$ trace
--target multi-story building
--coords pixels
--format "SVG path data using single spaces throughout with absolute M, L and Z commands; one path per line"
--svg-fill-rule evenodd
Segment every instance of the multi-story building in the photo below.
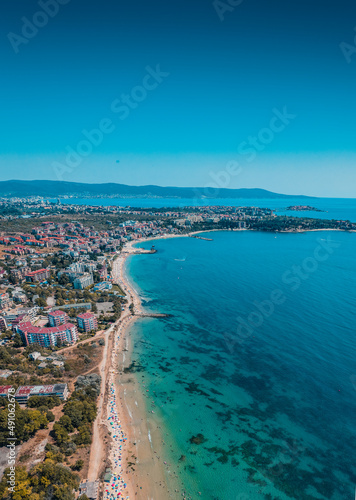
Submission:
M 18 280 L 21 280 L 23 277 L 22 273 L 20 269 L 13 269 L 10 271 L 10 275 L 14 278 Z
M 0 397 L 5 398 L 7 398 L 12 387 L 13 386 L 9 385 L 7 386 L 0 386 Z M 12 394 L 13 396 L 13 393 Z
M 76 262 L 68 266 L 67 270 L 71 272 L 78 273 L 84 273 L 85 271 L 85 264 L 82 262 Z
M 13 303 L 12 299 L 10 298 L 8 293 L 5 292 L 0 294 L 0 309 L 2 310 L 7 309 L 11 307 Z
M 33 321 L 36 317 L 38 314 L 40 310 L 39 306 L 34 306 L 30 308 L 23 308 L 18 310 L 19 314 L 24 314 L 28 315 L 30 321 Z
M 7 328 L 7 323 L 4 317 L 0 316 L 0 331 L 5 331 Z
M 58 310 L 53 311 L 48 313 L 48 318 L 50 326 L 53 327 L 59 326 L 68 322 L 69 319 L 67 314 L 63 311 L 59 310 Z
M 95 263 L 89 262 L 87 263 L 86 264 L 86 270 L 92 273 L 93 272 L 96 270 L 97 266 Z
M 31 272 L 31 268 L 30 267 L 26 265 L 27 266 L 24 266 L 20 268 L 19 267 L 20 274 L 21 272 L 21 277 L 23 277 L 27 274 Z
M 40 282 L 44 281 L 48 279 L 50 275 L 50 270 L 48 269 L 41 269 L 39 270 L 33 271 L 27 274 L 25 277 L 27 282 Z
M 91 273 L 84 273 L 81 275 L 74 279 L 73 284 L 74 288 L 77 289 L 83 289 L 93 284 L 94 283 L 93 276 Z
M 99 273 L 101 278 L 107 278 L 108 273 L 106 265 L 105 267 L 104 265 L 102 269 L 100 269 Z
M 14 396 L 15 400 L 20 404 L 26 404 L 29 398 L 33 396 L 57 396 L 61 399 L 65 400 L 68 395 L 68 388 L 67 384 L 53 384 L 55 385 L 39 386 L 19 386 Z
M 13 296 L 13 300 L 16 302 L 22 303 L 26 303 L 28 299 L 27 298 L 26 294 L 20 291 L 14 291 L 12 295 Z
M 89 332 L 97 329 L 97 319 L 94 314 L 90 313 L 84 313 L 82 314 L 77 316 L 78 327 L 82 329 L 86 332 Z
M 75 325 L 68 323 L 55 327 L 34 327 L 31 322 L 24 322 L 26 323 L 21 323 L 16 326 L 16 330 L 21 336 L 26 345 L 30 345 L 36 343 L 43 347 L 56 346 L 59 340 L 63 343 L 73 344 L 78 341 L 77 329 Z
M 97 291 L 110 290 L 112 289 L 112 283 L 105 281 L 98 283 L 94 286 L 93 291 Z

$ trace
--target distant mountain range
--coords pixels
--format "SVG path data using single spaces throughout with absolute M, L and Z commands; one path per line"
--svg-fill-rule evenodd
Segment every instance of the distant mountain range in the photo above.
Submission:
M 205 188 L 199 187 L 195 188 L 185 187 L 164 187 L 152 185 L 142 186 L 132 186 L 114 183 L 92 184 L 57 181 L 37 180 L 31 181 L 11 180 L 9 181 L 0 181 L 0 196 L 5 197 L 18 197 L 41 196 L 45 198 L 52 198 L 64 196 L 87 198 L 158 198 L 188 198 L 186 199 L 217 198 L 222 199 L 227 198 L 264 199 L 311 198 L 306 196 L 296 195 L 295 196 L 276 193 L 261 189 L 247 189 Z

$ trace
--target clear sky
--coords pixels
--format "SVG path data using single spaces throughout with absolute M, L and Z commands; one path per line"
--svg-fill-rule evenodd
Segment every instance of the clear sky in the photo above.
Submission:
M 149 1 L 89 0 L 2 0 L 0 7 L 0 52 L 2 64 L 0 143 L 0 179 L 59 179 L 78 182 L 115 182 L 138 185 L 147 184 L 188 186 L 205 186 L 215 182 L 221 187 L 258 187 L 291 194 L 356 197 L 356 49 L 355 45 L 356 7 L 354 0 L 155 0 Z

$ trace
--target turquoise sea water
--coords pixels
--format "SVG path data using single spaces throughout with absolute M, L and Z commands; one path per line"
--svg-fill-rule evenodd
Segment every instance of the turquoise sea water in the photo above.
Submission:
M 158 423 L 165 441 L 165 457 L 170 471 L 178 474 L 191 498 L 230 500 L 281 499 L 315 500 L 320 499 L 341 500 L 354 499 L 356 475 L 356 299 L 355 295 L 356 273 L 355 251 L 356 234 L 339 232 L 315 232 L 296 234 L 278 234 L 251 232 L 215 232 L 210 234 L 214 241 L 183 238 L 156 241 L 157 254 L 131 257 L 128 262 L 128 274 L 148 310 L 170 313 L 174 316 L 163 320 L 141 320 L 132 326 L 136 372 L 147 400 L 147 418 Z M 148 242 L 139 246 L 150 247 L 153 243 Z

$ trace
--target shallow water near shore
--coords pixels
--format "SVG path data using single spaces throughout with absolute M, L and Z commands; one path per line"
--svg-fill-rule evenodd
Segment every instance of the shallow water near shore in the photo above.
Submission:
M 133 336 L 124 334 L 124 349 L 119 355 L 118 361 L 119 373 L 116 380 L 120 394 L 118 403 L 124 427 L 128 437 L 125 456 L 126 471 L 125 476 L 130 485 L 137 500 L 152 498 L 156 500 L 167 500 L 177 498 L 175 494 L 183 488 L 183 484 L 174 474 L 170 474 L 168 466 L 164 465 L 163 442 L 163 437 L 158 426 L 160 422 L 150 416 L 146 409 L 146 393 L 134 375 L 139 367 L 131 365 L 131 354 L 133 342 Z
M 353 499 L 356 464 L 354 415 L 356 410 L 355 321 L 356 299 L 354 293 L 356 278 L 355 250 L 356 234 L 328 232 L 292 234 L 214 232 L 211 242 L 187 238 L 154 241 L 157 254 L 129 257 L 127 271 L 147 310 L 173 314 L 172 318 L 138 321 L 129 328 L 135 345 L 132 354 L 133 372 L 146 398 L 147 417 L 161 434 L 166 472 L 177 474 L 191 498 L 228 500 L 281 499 L 293 498 L 304 500 L 326 499 L 337 500 Z M 298 283 L 294 266 L 301 266 Z M 150 249 L 152 241 L 138 245 Z M 280 300 L 271 304 L 271 296 Z M 323 256 L 322 260 L 316 260 L 315 255 Z

